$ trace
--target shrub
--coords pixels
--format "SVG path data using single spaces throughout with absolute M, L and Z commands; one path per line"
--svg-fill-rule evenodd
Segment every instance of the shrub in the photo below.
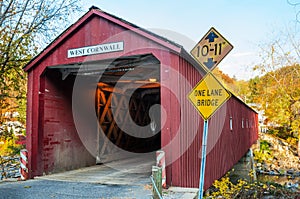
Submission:
M 273 156 L 270 150 L 270 143 L 269 143 L 265 140 L 260 140 L 260 149 L 258 150 L 254 150 L 254 158 L 257 162 L 261 163 L 268 162 L 272 161 L 274 157 Z
M 20 153 L 20 150 L 24 148 L 24 146 L 22 145 L 16 144 L 16 138 L 14 137 L 12 138 L 8 138 L 5 140 L 0 142 L 0 156 L 13 156 Z
M 259 182 L 259 181 L 252 183 L 243 180 L 239 180 L 237 184 L 231 183 L 228 172 L 224 177 L 214 182 L 212 187 L 205 193 L 205 198 L 221 198 L 231 199 L 233 198 L 238 199 L 269 198 L 298 198 L 300 193 L 299 194 L 299 190 L 295 190 L 289 189 L 281 185 L 274 182 Z

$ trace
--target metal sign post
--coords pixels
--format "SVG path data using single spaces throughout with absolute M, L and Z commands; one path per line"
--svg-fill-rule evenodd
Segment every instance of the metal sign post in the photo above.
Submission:
M 207 141 L 208 133 L 208 121 L 211 116 L 232 96 L 213 75 L 209 71 L 208 74 L 200 81 L 198 83 L 193 89 L 188 96 L 188 97 L 191 102 L 199 112 L 202 117 L 203 117 L 204 121 L 202 144 L 201 166 L 200 170 L 199 193 L 199 199 L 203 197 L 204 181 L 205 172 L 206 156 Z
M 198 199 L 202 199 L 204 190 L 205 169 L 206 161 L 206 154 L 208 131 L 208 119 L 232 96 L 227 90 L 217 79 L 210 71 L 214 69 L 231 50 L 232 50 L 233 46 L 218 32 L 212 27 L 196 45 L 191 51 L 191 53 L 195 59 L 207 72 L 206 76 L 201 80 L 198 83 L 189 94 L 188 97 L 191 102 L 198 111 L 203 118 L 204 122 L 202 142 L 201 165 L 200 169 L 199 190 Z
M 203 198 L 204 180 L 205 173 L 206 157 L 207 140 L 208 134 L 208 120 L 204 120 L 203 134 L 202 141 L 202 147 L 201 162 L 200 173 L 199 190 L 198 199 L 202 199 Z

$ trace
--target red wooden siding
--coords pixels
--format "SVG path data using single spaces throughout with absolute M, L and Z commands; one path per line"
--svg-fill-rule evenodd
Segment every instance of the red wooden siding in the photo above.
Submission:
M 40 151 L 43 159 L 39 162 L 43 164 L 43 172 L 47 173 L 50 172 L 56 172 L 64 170 L 69 170 L 92 165 L 95 165 L 95 158 L 91 156 L 83 145 L 77 133 L 73 119 L 72 112 L 72 99 L 71 101 L 72 94 L 73 78 L 67 78 L 66 81 L 62 81 L 60 73 L 51 71 L 47 71 L 44 78 L 44 89 L 40 93 L 40 98 L 42 102 L 40 105 L 42 121 L 39 122 L 43 128 L 39 128 L 41 132 L 44 132 L 42 136 L 42 143 L 38 143 L 41 147 Z
M 199 178 L 199 168 L 200 168 L 198 160 L 199 150 L 201 147 L 201 141 L 202 137 L 201 133 L 203 128 L 203 125 L 201 121 L 201 117 L 193 106 L 188 100 L 187 96 L 192 89 L 203 76 L 203 72 L 199 71 L 189 63 L 181 57 L 176 57 L 179 61 L 178 73 L 180 74 L 177 85 L 179 89 L 178 94 L 181 106 L 181 110 L 176 114 L 181 116 L 179 121 L 181 125 L 178 133 L 180 138 L 177 143 L 174 147 L 178 146 L 178 149 L 182 155 L 171 166 L 171 184 L 174 186 L 193 187 L 197 187 L 197 181 Z
M 257 114 L 238 99 L 232 96 L 225 105 L 220 108 L 210 120 L 209 125 L 209 131 L 207 151 L 207 161 L 205 181 L 205 188 L 210 187 L 214 180 L 223 176 L 247 151 L 257 139 L 258 125 Z M 181 106 L 184 110 L 180 111 L 173 107 L 170 115 L 181 115 L 181 120 L 176 120 L 172 119 L 172 124 L 176 127 L 180 121 L 180 138 L 174 146 L 178 146 L 172 153 L 184 152 L 180 158 L 167 167 L 168 183 L 174 186 L 195 187 L 199 186 L 200 165 L 203 125 L 203 120 L 195 109 L 187 99 L 187 95 L 191 90 L 190 86 L 194 87 L 201 78 L 201 72 L 198 72 L 192 65 L 182 58 L 179 58 L 179 72 L 182 76 L 177 79 L 178 83 L 172 85 L 178 86 Z M 230 116 L 233 120 L 233 131 L 230 130 Z M 171 140 L 176 136 L 173 130 Z M 189 147 L 189 139 L 193 139 L 193 141 Z M 242 128 L 242 120 L 245 121 L 244 128 Z M 187 79 L 191 85 L 186 84 Z M 248 125 L 246 128 L 246 121 L 248 121 Z

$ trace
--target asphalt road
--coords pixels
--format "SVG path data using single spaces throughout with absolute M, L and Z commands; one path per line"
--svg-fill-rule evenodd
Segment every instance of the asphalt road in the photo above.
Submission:
M 33 180 L 24 181 L 16 182 L 4 182 L 0 183 L 0 199 L 46 199 L 50 198 L 69 199 L 104 199 L 108 198 L 119 199 L 131 199 L 129 198 L 144 199 L 151 198 L 151 191 L 148 186 L 142 185 L 106 185 L 93 183 L 75 182 L 58 181 L 50 180 L 37 179 Z
M 151 191 L 150 186 L 151 182 L 149 177 L 151 174 L 151 167 L 155 164 L 151 158 L 142 156 L 140 157 L 134 157 L 111 162 L 106 164 L 93 166 L 65 172 L 49 175 L 37 177 L 33 180 L 8 182 L 0 181 L 0 199 L 46 199 L 50 198 L 67 199 L 124 199 L 129 199 L 133 198 L 140 199 L 146 199 L 151 198 L 152 191 Z
M 115 161 L 105 164 L 88 167 L 49 175 L 36 177 L 32 180 L 22 181 L 0 181 L 0 199 L 51 199 L 55 198 L 62 199 L 133 199 L 148 199 L 152 198 L 151 182 L 150 178 L 151 172 L 151 168 L 155 163 L 152 158 L 145 156 L 141 156 Z M 172 189 L 172 187 L 167 190 L 164 190 L 164 199 L 190 199 L 195 197 L 195 190 L 184 190 Z

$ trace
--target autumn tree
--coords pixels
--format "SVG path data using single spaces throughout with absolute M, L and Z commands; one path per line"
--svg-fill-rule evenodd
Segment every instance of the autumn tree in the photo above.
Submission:
M 297 13 L 296 14 L 296 20 L 299 26 L 300 20 L 300 1 L 298 0 L 293 1 L 291 0 L 287 0 L 288 4 L 289 4 L 294 7 Z M 298 50 L 297 51 L 298 59 L 300 56 L 300 48 L 298 44 L 298 47 L 296 42 L 293 42 L 294 49 Z M 300 159 L 300 133 L 298 130 L 298 155 Z M 294 125 L 298 125 L 298 126 L 300 129 L 299 125 L 300 127 L 300 122 L 298 121 L 299 122 Z
M 269 121 L 275 125 L 280 125 L 287 133 L 291 132 L 292 137 L 296 135 L 300 136 L 300 57 L 300 45 L 299 34 L 296 27 L 293 32 L 289 30 L 282 32 L 280 37 L 274 40 L 269 44 L 263 44 L 261 56 L 262 63 L 254 67 L 254 70 L 258 70 L 262 75 L 254 79 L 250 80 L 249 85 L 251 92 L 251 99 L 255 102 L 261 105 Z M 300 156 L 300 142 L 298 142 L 299 153 Z
M 251 99 L 255 102 L 261 105 L 268 119 L 274 124 L 281 125 L 282 127 L 286 127 L 286 129 L 296 133 L 299 132 L 300 122 L 299 124 L 300 114 L 300 68 L 299 64 L 295 64 L 291 66 L 286 66 L 281 68 L 274 71 L 269 72 L 263 76 L 250 81 L 250 85 L 253 98 Z
M 242 80 L 237 80 L 235 77 L 231 77 L 223 72 L 217 67 L 217 68 L 213 70 L 213 73 L 224 86 L 233 94 L 238 97 L 242 100 L 247 103 L 248 101 L 248 96 L 250 95 L 250 91 L 248 87 L 248 81 Z
M 26 77 L 23 70 L 24 65 L 36 55 L 40 49 L 44 48 L 46 44 L 55 38 L 70 22 L 75 14 L 80 11 L 79 2 L 81 0 L 0 0 L 0 125 L 3 121 L 5 114 L 17 111 L 24 114 L 25 112 Z

